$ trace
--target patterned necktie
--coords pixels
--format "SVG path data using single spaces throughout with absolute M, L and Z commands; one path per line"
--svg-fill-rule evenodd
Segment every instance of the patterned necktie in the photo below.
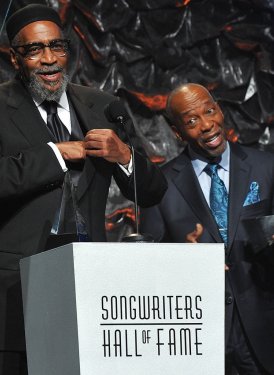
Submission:
M 57 103 L 53 101 L 44 101 L 42 104 L 43 108 L 46 110 L 47 114 L 47 127 L 56 142 L 60 142 L 69 141 L 70 137 L 69 131 L 67 129 L 60 119 L 57 112 Z
M 217 170 L 219 166 L 218 164 L 208 164 L 205 169 L 205 172 L 207 172 L 211 178 L 210 199 L 210 207 L 212 212 L 214 216 L 224 243 L 227 245 L 227 232 L 228 200 L 228 194 L 224 183 L 218 175 Z

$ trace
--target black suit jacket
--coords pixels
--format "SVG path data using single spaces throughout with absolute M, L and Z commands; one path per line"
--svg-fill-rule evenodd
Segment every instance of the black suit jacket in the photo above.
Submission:
M 61 187 L 65 175 L 52 149 L 47 144 L 51 139 L 38 110 L 28 92 L 18 79 L 0 85 L 0 231 L 0 350 L 24 350 L 24 342 L 21 299 L 19 292 L 19 259 L 43 251 L 52 226 L 54 216 L 60 202 Z M 116 163 L 111 163 L 101 158 L 88 157 L 85 161 L 84 168 L 79 181 L 77 193 L 80 208 L 88 226 L 89 237 L 94 241 L 105 241 L 105 210 L 110 182 L 113 175 L 125 198 L 134 200 L 132 177 L 128 177 L 124 174 Z M 99 128 L 108 128 L 116 130 L 116 125 L 107 121 L 104 115 L 104 107 L 115 98 L 110 95 L 87 87 L 70 84 L 67 91 L 68 96 L 76 112 L 84 134 L 90 129 Z M 166 182 L 160 170 L 149 162 L 147 158 L 136 152 L 136 168 L 139 204 L 144 207 L 154 204 L 160 200 L 166 188 Z
M 257 357 L 262 364 L 270 373 L 274 373 L 274 249 L 270 247 L 265 249 L 256 255 L 252 250 L 242 223 L 242 219 L 274 214 L 274 155 L 234 144 L 230 144 L 231 152 L 230 161 L 228 246 L 225 260 L 230 267 L 230 271 L 226 273 L 226 296 L 233 296 L 228 301 L 233 303 L 226 305 L 226 333 L 230 327 L 233 304 L 236 302 L 244 327 L 245 331 Z M 152 234 L 157 241 L 168 242 L 185 242 L 187 234 L 194 230 L 197 222 L 202 223 L 204 231 L 199 242 L 204 243 L 222 242 L 216 223 L 203 194 L 186 150 L 181 155 L 166 164 L 163 168 L 164 173 L 168 180 L 168 190 L 159 205 L 141 211 L 141 230 Z M 260 202 L 247 206 L 243 206 L 244 202 L 249 190 L 251 182 L 258 182 L 260 189 Z

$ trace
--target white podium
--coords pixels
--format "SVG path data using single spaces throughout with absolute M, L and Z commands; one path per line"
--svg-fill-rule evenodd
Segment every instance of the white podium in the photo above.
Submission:
M 224 375 L 224 249 L 222 244 L 168 244 L 146 243 L 74 243 L 23 259 L 20 263 L 23 297 L 29 375 L 188 375 Z

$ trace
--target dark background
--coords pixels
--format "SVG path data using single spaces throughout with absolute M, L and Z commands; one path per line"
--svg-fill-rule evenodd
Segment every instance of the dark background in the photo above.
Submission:
M 171 89 L 184 82 L 195 82 L 205 85 L 219 102 L 225 114 L 228 139 L 254 147 L 274 151 L 274 94 L 274 0 L 95 0 L 1 0 L 0 7 L 0 83 L 13 76 L 14 72 L 9 60 L 9 48 L 4 26 L 5 16 L 25 5 L 32 3 L 39 3 L 51 6 L 58 11 L 65 25 L 65 30 L 72 42 L 72 48 L 69 69 L 73 82 L 99 88 L 123 98 L 134 120 L 134 125 L 146 151 L 153 162 L 161 164 L 174 157 L 181 151 L 182 147 L 175 138 L 166 119 L 164 111 L 167 96 Z M 121 196 L 116 185 L 112 182 L 106 216 L 106 223 L 109 240 L 118 240 L 133 229 L 134 212 L 132 204 Z

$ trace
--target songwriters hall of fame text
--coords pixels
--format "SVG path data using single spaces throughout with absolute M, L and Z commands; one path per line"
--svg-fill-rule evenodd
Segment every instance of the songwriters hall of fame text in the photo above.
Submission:
M 203 354 L 203 343 L 202 339 L 203 335 L 203 314 L 202 297 L 199 295 L 191 295 L 141 296 L 129 295 L 131 296 L 101 296 L 101 326 L 103 329 L 103 341 L 102 345 L 104 357 L 142 357 L 148 346 L 159 356 L 165 355 L 172 356 L 199 356 Z

